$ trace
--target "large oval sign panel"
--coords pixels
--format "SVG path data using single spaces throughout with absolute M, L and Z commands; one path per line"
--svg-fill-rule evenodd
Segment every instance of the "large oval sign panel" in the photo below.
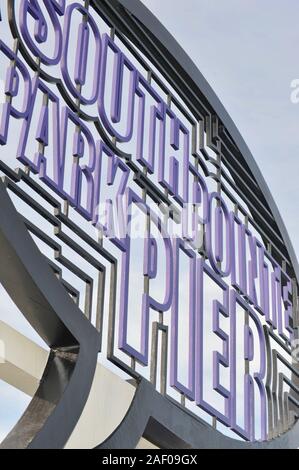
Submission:
M 98 447 L 135 446 L 143 434 L 159 446 L 180 447 L 298 447 L 299 441 L 297 426 L 299 396 L 296 354 L 298 315 L 298 265 L 289 238 L 269 190 L 248 149 L 229 116 L 199 71 L 157 19 L 137 0 L 68 1 L 64 0 L 1 1 L 0 44 L 0 249 L 1 257 L 0 280 L 10 297 L 51 350 L 42 382 L 24 414 L 1 447 L 64 447 L 77 424 L 89 395 L 98 361 L 124 379 L 132 379 L 137 390 L 125 418 L 104 443 L 98 442 Z

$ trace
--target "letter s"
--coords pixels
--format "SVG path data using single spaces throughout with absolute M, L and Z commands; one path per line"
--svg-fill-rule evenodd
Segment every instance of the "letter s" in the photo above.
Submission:
M 62 50 L 62 30 L 57 15 L 62 16 L 65 10 L 65 0 L 43 0 L 43 2 L 39 2 L 36 0 L 21 0 L 20 11 L 20 30 L 26 44 L 30 50 L 36 57 L 40 58 L 41 62 L 46 65 L 55 65 L 60 62 Z M 47 23 L 41 3 L 43 3 L 51 20 L 53 32 L 55 37 L 55 42 L 54 51 L 52 57 L 45 54 L 39 46 L 39 44 L 44 44 L 48 41 L 50 43 L 49 39 L 51 36 L 49 30 L 50 25 Z M 31 15 L 35 22 L 33 38 L 28 26 L 28 15 Z

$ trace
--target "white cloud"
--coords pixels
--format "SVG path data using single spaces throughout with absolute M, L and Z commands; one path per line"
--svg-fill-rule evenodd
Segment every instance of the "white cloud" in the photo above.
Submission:
M 4 92 L 5 88 L 4 81 L 0 79 L 0 104 L 4 103 L 5 101 L 5 94 Z

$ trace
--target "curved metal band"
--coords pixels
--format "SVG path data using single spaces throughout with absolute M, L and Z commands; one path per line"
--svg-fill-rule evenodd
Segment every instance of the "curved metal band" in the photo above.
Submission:
M 110 437 L 96 448 L 101 449 L 118 449 L 135 448 L 142 436 L 161 448 L 172 449 L 246 449 L 293 449 L 298 448 L 299 436 L 299 422 L 296 423 L 293 429 L 272 440 L 263 442 L 244 442 L 227 437 L 187 410 L 180 407 L 174 402 L 158 393 L 147 380 L 142 379 L 137 386 L 135 395 L 129 410 L 121 424 Z
M 18 308 L 51 349 L 49 360 L 39 389 L 21 419 L 1 445 L 5 448 L 62 448 L 76 425 L 88 397 L 95 370 L 100 343 L 100 337 L 97 331 L 85 317 L 69 296 L 55 276 L 29 234 L 7 193 L 4 184 L 0 181 L 0 281 Z
M 111 2 L 116 8 L 122 6 L 140 22 L 153 38 L 155 45 L 174 67 L 177 70 L 179 70 L 184 79 L 194 92 L 203 95 L 223 123 L 242 155 L 246 163 L 249 167 L 268 204 L 276 222 L 286 246 L 288 252 L 298 281 L 299 281 L 299 266 L 297 258 L 284 223 L 266 182 L 248 147 L 230 116 L 221 102 L 213 90 L 194 63 L 174 38 L 162 24 L 140 0 L 112 0 Z

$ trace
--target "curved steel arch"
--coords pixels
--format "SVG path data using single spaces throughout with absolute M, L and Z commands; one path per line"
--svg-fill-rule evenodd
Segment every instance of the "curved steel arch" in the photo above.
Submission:
M 296 275 L 297 281 L 299 281 L 299 267 L 298 260 L 293 247 L 286 228 L 276 204 L 265 180 L 251 152 L 240 133 L 233 120 L 228 113 L 218 97 L 192 60 L 171 34 L 147 7 L 139 0 L 112 0 L 112 3 L 116 8 L 120 6 L 126 9 L 129 14 L 134 16 L 138 21 L 150 34 L 154 38 L 156 47 L 172 64 L 176 64 L 174 68 L 179 70 L 179 73 L 184 75 L 186 81 L 186 85 L 192 86 L 193 90 L 204 97 L 225 126 L 236 145 L 240 151 L 243 159 L 250 169 L 270 208 L 286 246 L 288 252 Z
M 100 335 L 71 299 L 52 271 L 35 244 L 10 199 L 3 182 L 0 182 L 0 255 L 1 259 L 0 274 L 0 281 L 14 302 L 32 326 L 51 349 L 49 359 L 39 387 L 27 409 L 17 424 L 1 444 L 1 448 L 61 448 L 65 445 L 79 418 L 88 397 L 95 370 L 100 343 Z

